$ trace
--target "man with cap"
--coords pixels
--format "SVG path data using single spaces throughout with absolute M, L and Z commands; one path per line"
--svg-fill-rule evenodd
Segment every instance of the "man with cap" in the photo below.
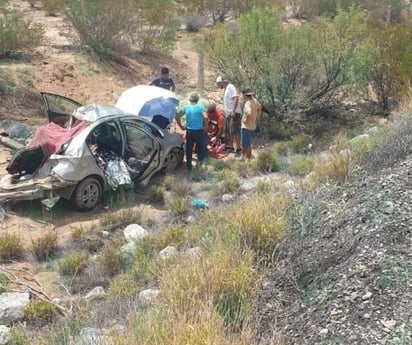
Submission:
M 198 163 L 200 163 L 207 158 L 207 136 L 206 134 L 208 126 L 208 118 L 206 114 L 206 110 L 203 105 L 198 103 L 199 99 L 199 95 L 196 93 L 191 93 L 189 100 L 190 103 L 184 106 L 176 116 L 176 123 L 182 130 L 186 130 L 186 165 L 188 170 L 192 170 L 192 160 L 193 148 L 196 143 L 197 149 Z M 181 122 L 181 117 L 185 114 L 186 122 L 186 126 L 183 126 Z
M 236 147 L 236 152 L 239 156 L 241 151 L 240 144 L 241 116 L 241 110 L 239 102 L 239 99 L 236 88 L 233 84 L 230 83 L 226 76 L 222 75 L 216 79 L 217 86 L 224 90 L 223 99 L 225 119 L 225 134 L 227 150 L 230 151 L 234 151 L 233 145 L 235 141 Z
M 243 159 L 250 160 L 252 157 L 252 150 L 251 145 L 253 132 L 256 130 L 256 125 L 257 119 L 260 114 L 262 109 L 261 105 L 254 96 L 254 94 L 250 88 L 243 88 L 242 93 L 244 102 L 242 118 L 241 119 L 241 135 L 242 157 Z

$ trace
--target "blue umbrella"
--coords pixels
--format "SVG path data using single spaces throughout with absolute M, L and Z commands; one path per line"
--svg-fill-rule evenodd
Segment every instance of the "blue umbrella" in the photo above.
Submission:
M 179 105 L 179 101 L 176 97 L 175 93 L 155 86 L 147 85 L 138 85 L 124 91 L 116 103 L 116 107 L 121 109 L 129 113 L 147 117 L 151 119 L 154 117 L 159 115 L 171 122 L 175 116 L 177 107 Z
M 139 112 L 138 115 L 147 117 L 152 118 L 157 115 L 160 115 L 166 118 L 171 122 L 174 118 L 176 114 L 176 109 L 179 104 L 179 100 L 171 97 L 167 98 L 162 97 L 158 97 L 149 100 L 144 103 Z

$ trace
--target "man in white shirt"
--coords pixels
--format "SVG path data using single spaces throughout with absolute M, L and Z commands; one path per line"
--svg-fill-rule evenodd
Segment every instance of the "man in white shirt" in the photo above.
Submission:
M 241 108 L 239 102 L 239 97 L 235 86 L 229 82 L 226 76 L 222 75 L 217 78 L 216 83 L 219 88 L 224 90 L 223 98 L 225 119 L 225 129 L 226 147 L 228 151 L 235 151 L 237 155 L 241 155 L 240 139 L 241 123 Z M 236 145 L 236 152 L 234 146 L 234 142 Z

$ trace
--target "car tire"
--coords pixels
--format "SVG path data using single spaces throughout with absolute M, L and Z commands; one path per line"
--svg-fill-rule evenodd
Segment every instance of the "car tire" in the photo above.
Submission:
M 174 149 L 170 150 L 166 157 L 163 165 L 163 169 L 162 169 L 164 173 L 170 173 L 176 170 L 182 163 L 184 154 L 182 149 L 178 148 L 172 148 Z
M 99 180 L 93 177 L 88 177 L 81 181 L 77 186 L 72 197 L 72 202 L 74 207 L 80 211 L 90 211 L 96 207 L 100 203 L 102 196 L 102 188 L 101 184 Z

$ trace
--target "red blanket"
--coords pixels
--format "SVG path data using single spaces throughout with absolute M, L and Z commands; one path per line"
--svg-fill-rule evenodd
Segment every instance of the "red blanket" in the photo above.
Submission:
M 27 147 L 30 148 L 37 146 L 41 147 L 45 157 L 47 157 L 54 153 L 56 153 L 60 150 L 61 146 L 71 140 L 75 136 L 90 124 L 86 121 L 83 121 L 74 127 L 69 129 L 62 127 L 52 122 L 39 128 L 36 133 L 33 139 L 28 143 Z

